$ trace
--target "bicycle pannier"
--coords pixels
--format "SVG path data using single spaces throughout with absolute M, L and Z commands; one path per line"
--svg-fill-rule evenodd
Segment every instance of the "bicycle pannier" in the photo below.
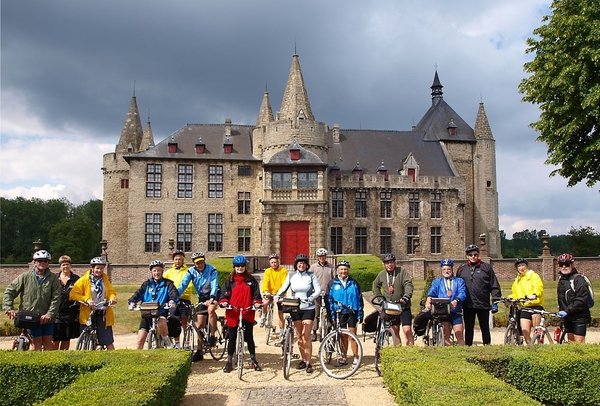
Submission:
M 365 317 L 362 326 L 362 331 L 366 333 L 376 332 L 377 330 L 378 321 L 379 313 L 378 311 L 375 311 Z
M 285 313 L 296 313 L 299 311 L 300 299 L 298 298 L 283 298 L 281 302 L 282 307 L 282 311 Z
M 397 303 L 385 301 L 382 306 L 386 314 L 389 315 L 396 316 L 401 314 L 402 312 L 402 307 L 400 303 Z
M 432 298 L 431 303 L 432 307 L 431 309 L 433 314 L 436 315 L 449 315 L 450 313 L 450 299 L 448 298 Z
M 413 323 L 413 331 L 416 336 L 423 336 L 426 332 L 427 325 L 431 317 L 431 313 L 427 310 L 423 310 L 415 316 Z
M 160 304 L 157 302 L 145 302 L 140 304 L 141 317 L 144 318 L 158 317 L 160 313 Z
M 41 314 L 37 311 L 33 311 L 19 310 L 16 314 L 14 321 L 15 327 L 29 329 L 34 329 L 39 327 Z

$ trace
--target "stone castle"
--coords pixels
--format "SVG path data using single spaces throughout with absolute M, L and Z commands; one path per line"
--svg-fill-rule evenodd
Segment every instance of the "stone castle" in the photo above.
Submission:
M 332 255 L 394 252 L 399 259 L 422 258 L 429 260 L 464 257 L 464 247 L 485 237 L 487 256 L 501 258 L 496 175 L 495 143 L 482 102 L 479 107 L 473 129 L 445 102 L 437 70 L 431 88 L 432 105 L 416 126 L 407 131 L 391 131 L 346 129 L 315 120 L 297 55 L 293 55 L 290 72 L 279 111 L 274 116 L 268 92 L 264 92 L 255 125 L 236 125 L 229 118 L 222 124 L 187 124 L 156 145 L 149 120 L 144 130 L 134 94 L 115 152 L 104 155 L 103 237 L 108 243 L 108 258 L 113 263 L 147 263 L 154 259 L 168 260 L 172 248 L 187 252 L 202 251 L 209 257 L 238 255 L 261 256 L 274 252 L 281 253 L 283 263 L 291 264 L 296 254 L 305 253 L 313 257 L 317 248 L 326 247 Z

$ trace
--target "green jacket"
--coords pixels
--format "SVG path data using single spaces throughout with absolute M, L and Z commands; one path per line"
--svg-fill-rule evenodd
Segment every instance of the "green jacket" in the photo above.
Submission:
M 386 270 L 381 271 L 374 280 L 372 287 L 373 287 L 372 291 L 374 296 L 383 295 L 387 301 L 398 302 L 402 297 L 412 298 L 414 287 L 411 276 L 409 275 L 408 271 L 400 267 L 396 267 L 393 273 L 388 275 Z M 389 292 L 389 284 L 393 285 L 393 292 Z
M 3 310 L 5 311 L 13 309 L 14 299 L 21 295 L 19 310 L 39 311 L 43 315 L 48 314 L 53 322 L 58 312 L 61 298 L 61 285 L 57 275 L 46 269 L 44 278 L 42 283 L 38 283 L 38 279 L 35 270 L 28 270 L 16 278 L 5 290 L 3 301 Z

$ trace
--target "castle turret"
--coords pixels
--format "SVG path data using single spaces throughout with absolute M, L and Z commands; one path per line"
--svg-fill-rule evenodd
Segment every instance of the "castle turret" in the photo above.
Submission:
M 140 151 L 140 147 L 144 132 L 143 131 L 135 95 L 134 95 L 131 100 L 129 108 L 121 134 L 119 142 L 116 147 L 115 153 L 128 154 Z
M 283 120 L 294 121 L 299 118 L 305 120 L 314 121 L 314 117 L 312 113 L 299 62 L 297 54 L 294 54 L 290 71 L 281 106 L 277 120 Z
M 154 144 L 154 139 L 151 127 L 150 119 L 148 116 L 148 122 L 147 120 L 146 128 L 143 133 L 142 139 L 140 145 L 140 151 L 144 151 L 152 147 L 154 147 L 155 143 Z

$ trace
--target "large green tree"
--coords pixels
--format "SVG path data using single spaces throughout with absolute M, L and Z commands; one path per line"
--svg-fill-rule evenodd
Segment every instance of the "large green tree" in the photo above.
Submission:
M 596 0 L 553 0 L 551 7 L 551 13 L 542 19 L 543 25 L 532 32 L 536 36 L 527 40 L 527 53 L 535 54 L 534 60 L 524 64 L 524 70 L 531 75 L 521 81 L 519 91 L 524 94 L 523 101 L 538 104 L 541 111 L 540 120 L 530 125 L 540 133 L 537 140 L 547 143 L 548 157 L 545 163 L 560 166 L 551 172 L 551 177 L 557 174 L 566 178 L 570 187 L 584 180 L 589 188 L 600 180 L 600 3 Z

